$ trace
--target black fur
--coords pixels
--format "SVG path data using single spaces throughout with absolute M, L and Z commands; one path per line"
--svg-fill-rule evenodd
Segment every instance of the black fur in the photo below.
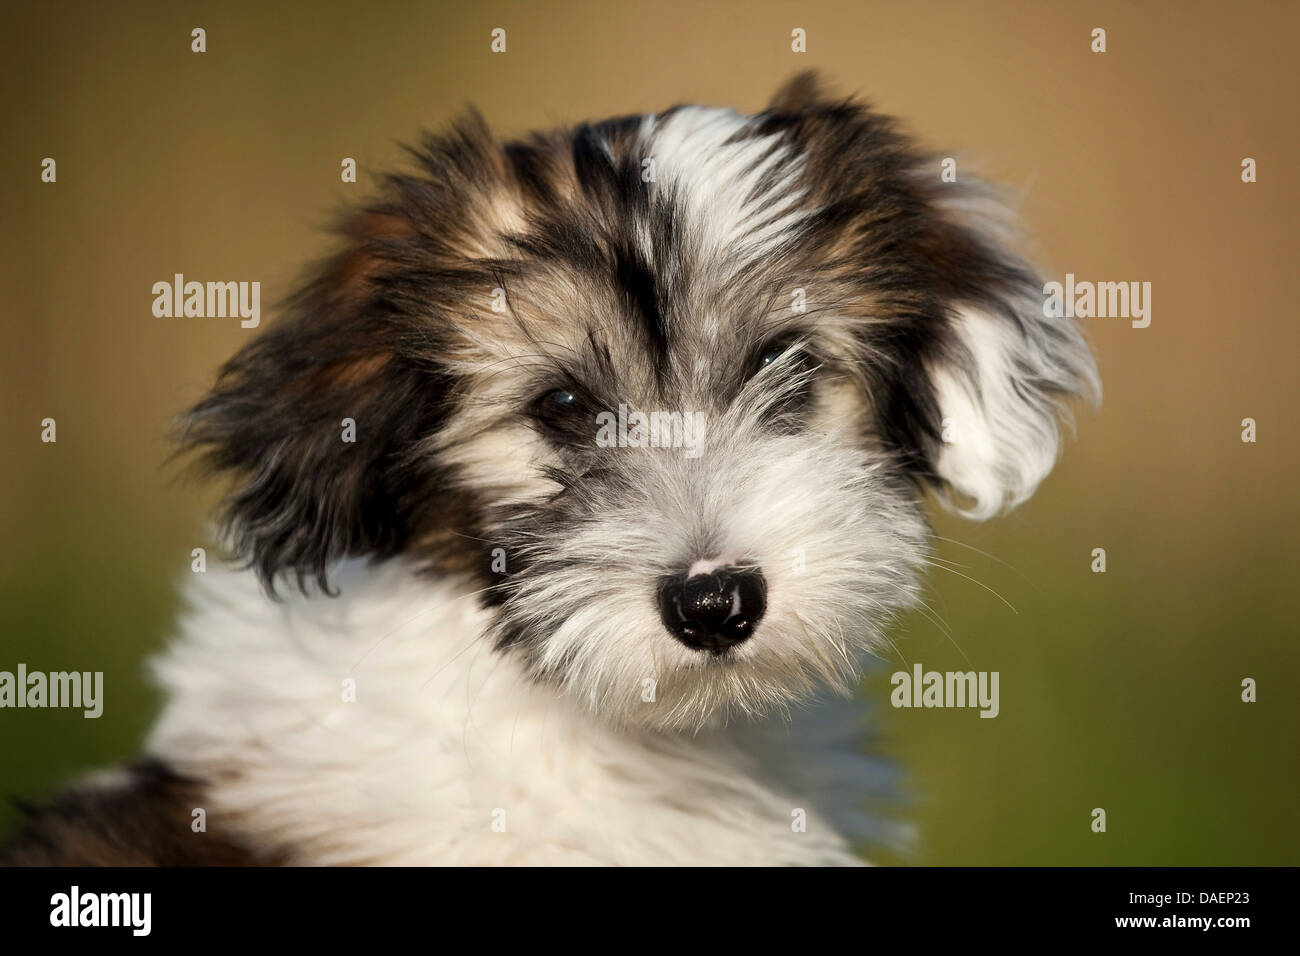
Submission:
M 203 832 L 193 830 L 195 808 L 208 809 L 204 784 L 177 774 L 156 760 L 145 760 L 121 771 L 126 777 L 121 785 L 74 788 L 41 807 L 18 803 L 26 818 L 17 835 L 0 849 L 0 866 L 241 866 L 285 863 L 285 854 L 266 847 L 252 848 L 229 822 L 209 813 Z

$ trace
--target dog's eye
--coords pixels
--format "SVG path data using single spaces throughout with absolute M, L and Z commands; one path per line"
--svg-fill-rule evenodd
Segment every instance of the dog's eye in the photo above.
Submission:
M 549 391 L 537 398 L 528 409 L 528 414 L 550 432 L 555 433 L 562 431 L 574 424 L 580 403 L 577 395 L 574 391 L 564 388 L 558 388 Z
M 813 377 L 820 366 L 801 339 L 784 337 L 768 344 L 758 353 L 752 367 L 751 377 L 759 381 L 767 392 L 767 414 L 773 422 L 787 427 L 798 423 L 800 414 L 809 406 L 812 392 L 811 386 Z
M 543 402 L 548 406 L 556 410 L 563 410 L 571 407 L 576 404 L 576 397 L 574 393 L 566 389 L 556 389 L 543 396 Z
M 750 374 L 756 375 L 778 362 L 793 372 L 805 371 L 813 367 L 813 363 L 809 355 L 798 340 L 784 339 L 770 344 L 764 349 Z

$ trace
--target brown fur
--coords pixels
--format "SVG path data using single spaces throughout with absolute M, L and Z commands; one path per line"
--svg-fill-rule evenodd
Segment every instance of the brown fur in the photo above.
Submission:
M 193 832 L 193 810 L 206 806 L 203 784 L 177 775 L 157 761 L 143 761 L 121 772 L 127 776 L 121 783 L 73 788 L 46 805 L 34 807 L 20 805 L 28 816 L 18 834 L 0 850 L 0 866 L 242 866 L 284 863 L 284 854 L 247 847 L 227 821 L 208 815 L 206 832 Z

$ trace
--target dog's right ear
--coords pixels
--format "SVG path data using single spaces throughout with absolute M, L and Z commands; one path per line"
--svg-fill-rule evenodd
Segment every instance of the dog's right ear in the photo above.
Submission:
M 1015 218 L 993 190 L 975 183 L 940 185 L 930 167 L 916 181 L 917 194 L 924 197 L 927 210 L 911 243 L 917 258 L 926 264 L 930 287 L 945 319 L 940 347 L 927 360 L 936 407 L 930 431 L 944 435 L 940 443 L 930 445 L 931 481 L 944 505 L 966 517 L 982 520 L 1018 506 L 1033 493 L 1056 462 L 1061 440 L 1061 424 L 1069 421 L 1071 401 L 1099 402 L 1101 389 L 1095 362 L 1079 326 L 1073 320 L 1047 318 L 1043 307 L 1042 282 L 1035 270 L 1014 251 Z
M 183 423 L 182 448 L 198 449 L 208 469 L 233 476 L 235 487 L 223 505 L 223 525 L 232 546 L 257 571 L 270 591 L 281 571 L 294 576 L 301 589 L 310 577 L 328 591 L 327 568 L 339 558 L 364 554 L 385 555 L 399 550 L 418 525 L 430 466 L 418 445 L 439 427 L 446 386 L 435 366 L 420 356 L 434 346 L 435 328 L 426 318 L 418 329 L 401 302 L 419 294 L 420 276 L 401 266 L 418 253 L 419 231 L 396 206 L 373 206 L 343 226 L 348 248 L 322 266 L 288 308 L 287 315 L 225 364 L 211 393 L 189 412 Z

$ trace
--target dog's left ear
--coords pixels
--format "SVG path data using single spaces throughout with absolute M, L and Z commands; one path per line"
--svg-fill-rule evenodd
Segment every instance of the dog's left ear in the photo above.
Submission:
M 1069 421 L 1069 399 L 1100 400 L 1100 385 L 1093 357 L 1073 320 L 1046 316 L 1042 282 L 1034 269 L 1014 252 L 1013 217 L 999 196 L 983 186 L 939 182 L 928 167 L 925 182 L 917 186 L 928 209 L 914 250 L 926 266 L 942 323 L 937 345 L 926 364 L 938 418 L 926 429 L 939 440 L 931 442 L 927 459 L 941 499 L 951 509 L 974 519 L 985 519 L 1016 506 L 1029 497 L 1055 464 L 1060 444 L 1061 421 Z
M 270 591 L 281 572 L 296 578 L 300 588 L 311 578 L 328 591 L 328 567 L 342 557 L 394 553 L 417 528 L 423 510 L 428 510 L 428 456 L 421 447 L 440 425 L 447 386 L 433 362 L 420 354 L 436 348 L 434 327 L 413 324 L 400 302 L 425 291 L 403 286 L 401 262 L 410 261 L 420 240 L 416 227 L 397 209 L 374 208 L 354 216 L 343 226 L 347 248 L 322 266 L 289 307 L 285 316 L 226 363 L 213 390 L 184 420 L 183 447 L 199 450 L 208 469 L 234 477 L 235 485 L 223 508 L 225 530 L 238 555 L 255 568 Z

